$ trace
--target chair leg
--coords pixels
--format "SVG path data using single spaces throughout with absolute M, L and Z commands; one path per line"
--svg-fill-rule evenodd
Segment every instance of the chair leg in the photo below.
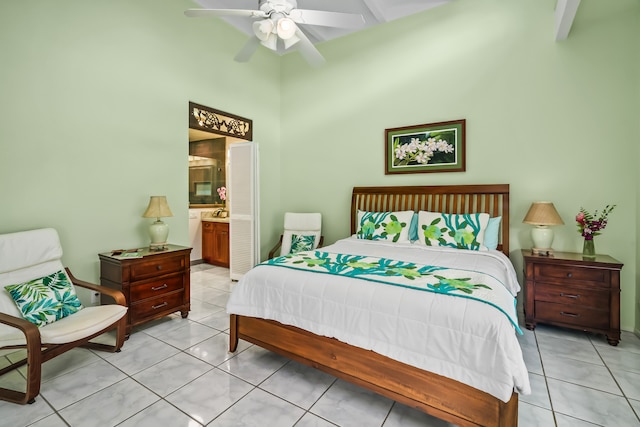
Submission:
M 26 382 L 26 387 L 25 392 L 21 392 L 14 390 L 4 388 L 0 388 L 0 400 L 21 404 L 31 403 L 35 402 L 35 397 L 39 394 L 41 383 L 41 367 L 42 361 L 41 357 L 40 340 L 38 335 L 37 343 L 30 340 L 26 348 L 27 352 L 27 358 L 13 364 L 9 367 L 4 369 L 9 372 L 11 367 L 16 368 L 25 364 L 25 360 L 27 365 Z

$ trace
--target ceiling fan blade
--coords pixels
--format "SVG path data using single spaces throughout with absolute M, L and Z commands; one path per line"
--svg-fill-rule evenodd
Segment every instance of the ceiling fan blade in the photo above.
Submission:
M 296 43 L 301 54 L 307 61 L 311 66 L 318 67 L 322 65 L 326 62 L 324 58 L 304 33 L 298 26 L 295 35 L 300 39 L 298 43 Z
M 269 16 L 265 12 L 258 10 L 225 9 L 188 9 L 183 13 L 188 17 L 199 17 L 222 16 L 243 16 L 255 18 L 265 18 Z
M 293 9 L 288 16 L 297 23 L 304 24 L 332 27 L 349 28 L 363 28 L 365 25 L 364 17 L 361 15 L 336 12 L 302 9 Z
M 235 61 L 240 62 L 248 62 L 259 46 L 261 41 L 255 36 L 250 38 L 247 42 L 234 58 Z

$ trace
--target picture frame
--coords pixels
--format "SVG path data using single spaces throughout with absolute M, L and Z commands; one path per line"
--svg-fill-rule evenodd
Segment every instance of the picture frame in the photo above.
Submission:
M 457 120 L 385 129 L 385 175 L 413 173 L 451 172 L 464 172 L 466 168 L 466 119 Z

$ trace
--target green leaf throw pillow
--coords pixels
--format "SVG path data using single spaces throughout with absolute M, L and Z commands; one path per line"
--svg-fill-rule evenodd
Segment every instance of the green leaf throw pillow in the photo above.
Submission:
M 315 241 L 315 235 L 300 235 L 292 234 L 291 249 L 290 253 L 295 253 L 305 251 L 313 250 Z
M 421 211 L 419 213 L 418 224 L 419 242 L 428 246 L 441 246 L 459 249 L 474 250 L 487 250 L 483 245 L 484 236 L 489 220 L 489 214 L 484 213 L 468 214 L 447 214 Z
M 357 239 L 378 240 L 383 240 L 395 242 L 409 242 L 409 230 L 414 211 L 382 212 L 374 212 L 358 211 L 358 215 L 357 219 L 358 223 L 356 234 Z
M 61 270 L 52 274 L 24 283 L 9 285 L 5 287 L 26 320 L 30 321 L 40 327 L 65 317 L 78 311 L 83 308 L 65 271 Z

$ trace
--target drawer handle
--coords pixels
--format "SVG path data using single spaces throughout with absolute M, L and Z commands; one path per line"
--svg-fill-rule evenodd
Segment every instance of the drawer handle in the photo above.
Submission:
M 152 287 L 151 289 L 154 291 L 156 291 L 164 289 L 168 287 L 168 286 L 166 283 L 161 286 L 159 287 Z
M 572 278 L 573 274 L 571 273 L 567 273 L 567 277 L 570 278 Z
M 162 270 L 162 265 L 158 265 L 156 266 L 157 270 Z
M 564 312 L 560 312 L 561 315 L 571 317 L 579 317 L 579 314 L 570 313 Z
M 158 309 L 168 305 L 168 301 L 167 303 L 166 301 L 161 304 L 154 306 L 152 306 L 152 309 Z
M 561 297 L 565 297 L 573 299 L 577 299 L 581 296 L 579 295 L 566 294 L 561 292 L 560 295 Z

